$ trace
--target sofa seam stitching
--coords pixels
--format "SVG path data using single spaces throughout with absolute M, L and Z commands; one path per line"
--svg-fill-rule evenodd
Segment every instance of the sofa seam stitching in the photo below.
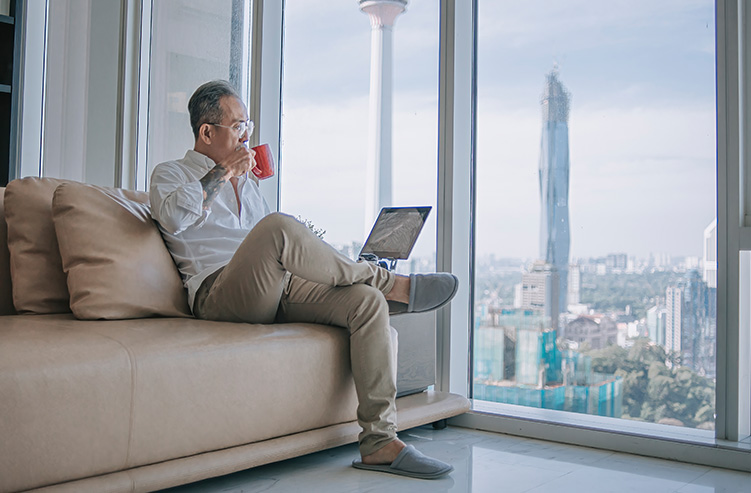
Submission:
M 128 430 L 128 438 L 125 462 L 122 470 L 130 469 L 130 461 L 132 448 L 133 434 L 133 430 L 135 418 L 135 390 L 137 374 L 137 366 L 136 359 L 130 348 L 122 342 L 108 335 L 99 333 L 99 335 L 116 343 L 126 351 L 130 367 L 131 380 L 130 389 L 130 406 Z

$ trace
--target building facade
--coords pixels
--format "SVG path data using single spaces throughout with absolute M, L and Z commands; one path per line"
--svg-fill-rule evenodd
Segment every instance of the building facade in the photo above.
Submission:
M 683 292 L 679 287 L 671 286 L 666 289 L 665 341 L 664 347 L 667 353 L 678 352 L 682 351 L 682 332 L 681 328 L 683 301 Z
M 651 341 L 660 346 L 665 347 L 666 321 L 667 311 L 664 306 L 654 306 L 647 311 L 647 322 L 648 334 Z
M 576 305 L 580 303 L 581 281 L 581 270 L 579 264 L 569 264 L 568 281 L 568 288 L 567 305 Z
M 601 314 L 595 315 L 582 315 L 567 324 L 565 330 L 565 336 L 566 340 L 572 341 L 581 346 L 583 345 L 592 349 L 601 349 L 617 343 L 618 329 L 616 322 L 609 317 Z
M 521 292 L 521 308 L 538 310 L 546 317 L 550 320 L 550 327 L 558 329 L 558 317 L 560 313 L 560 290 L 559 276 L 555 266 L 548 263 L 538 261 L 534 263 L 530 270 L 522 275 Z
M 613 375 L 593 372 L 591 357 L 571 350 L 561 351 L 557 345 L 557 332 L 549 327 L 548 319 L 539 310 L 527 309 L 502 308 L 488 311 L 475 332 L 474 373 L 473 396 L 478 399 L 495 402 L 615 417 L 622 417 L 622 377 Z

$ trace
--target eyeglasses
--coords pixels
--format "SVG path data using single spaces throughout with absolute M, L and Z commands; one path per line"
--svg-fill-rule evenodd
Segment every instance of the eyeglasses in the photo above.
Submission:
M 208 124 L 216 126 L 230 129 L 236 132 L 238 136 L 242 136 L 247 130 L 249 136 L 251 135 L 254 129 L 254 122 L 249 120 L 243 122 L 239 122 L 231 126 L 223 125 L 216 123 L 208 123 Z

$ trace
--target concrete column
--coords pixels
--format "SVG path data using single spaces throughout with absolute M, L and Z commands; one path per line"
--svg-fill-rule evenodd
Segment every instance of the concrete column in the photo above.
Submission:
M 369 15 L 372 29 L 371 46 L 371 67 L 369 113 L 369 124 L 366 193 L 365 234 L 369 232 L 377 215 L 382 207 L 392 205 L 392 108 L 393 26 L 397 16 L 406 10 L 407 0 L 359 0 L 359 8 Z

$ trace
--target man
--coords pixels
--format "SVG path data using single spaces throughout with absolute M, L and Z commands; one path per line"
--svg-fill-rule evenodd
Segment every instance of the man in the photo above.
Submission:
M 401 276 L 368 262 L 353 262 L 316 237 L 307 227 L 288 215 L 271 213 L 260 192 L 254 174 L 254 152 L 245 146 L 250 133 L 247 109 L 233 88 L 225 81 L 211 81 L 199 87 L 192 96 L 188 106 L 196 145 L 181 160 L 165 162 L 156 167 L 151 178 L 150 196 L 152 215 L 158 223 L 188 290 L 191 309 L 197 318 L 215 320 L 267 324 L 277 322 L 311 322 L 346 327 L 350 332 L 351 365 L 358 399 L 358 421 L 363 430 L 359 438 L 362 460 L 353 462 L 354 467 L 424 478 L 440 477 L 452 471 L 452 466 L 425 456 L 396 437 L 395 379 L 388 310 L 417 312 L 432 310 L 449 303 L 459 286 L 456 277 L 447 273 Z

